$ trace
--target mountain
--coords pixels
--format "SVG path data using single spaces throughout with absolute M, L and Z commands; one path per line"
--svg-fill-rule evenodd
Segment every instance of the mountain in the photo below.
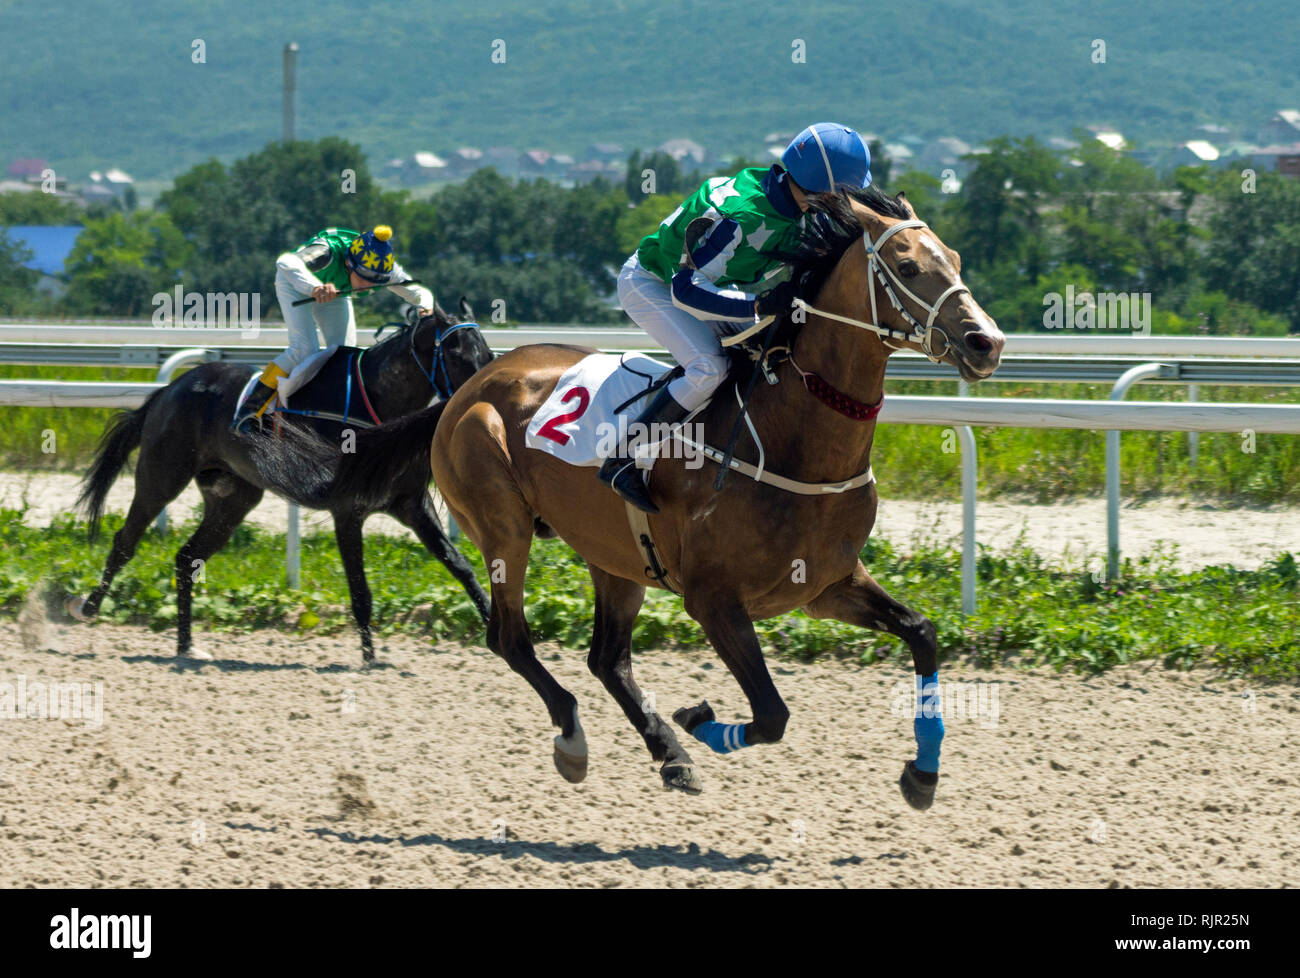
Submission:
M 670 137 L 689 137 L 717 152 L 757 153 L 764 134 L 831 118 L 889 137 L 955 135 L 973 143 L 998 134 L 1068 135 L 1075 125 L 1110 124 L 1138 142 L 1191 138 L 1193 126 L 1214 121 L 1250 135 L 1278 109 L 1300 105 L 1295 56 L 1300 8 L 1293 0 L 1259 0 L 1228 7 L 1214 0 L 1099 0 L 1052 5 L 1016 0 L 962 0 L 890 5 L 859 0 L 809 0 L 800 4 L 713 0 L 689 5 L 620 0 L 586 4 L 569 0 L 360 4 L 329 0 L 283 6 L 219 0 L 134 0 L 129 6 L 60 0 L 40 5 L 0 2 L 0 167 L 19 157 L 42 157 L 75 182 L 97 167 L 120 166 L 139 178 L 166 178 L 210 156 L 232 160 L 281 134 L 281 51 L 287 40 L 299 43 L 297 136 L 337 135 L 362 145 L 372 163 L 418 150 L 447 151 L 460 145 L 538 147 L 575 153 L 598 140 L 648 148 Z M 1106 63 L 1091 60 L 1097 39 L 1106 42 Z M 803 64 L 792 58 L 799 40 L 807 55 Z

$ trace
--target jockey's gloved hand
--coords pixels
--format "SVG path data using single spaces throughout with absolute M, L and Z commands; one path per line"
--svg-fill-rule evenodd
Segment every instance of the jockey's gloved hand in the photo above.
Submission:
M 766 291 L 759 295 L 755 303 L 756 311 L 761 318 L 778 315 L 791 309 L 793 301 L 797 294 L 795 287 L 792 282 L 787 280 L 779 283 L 771 289 Z

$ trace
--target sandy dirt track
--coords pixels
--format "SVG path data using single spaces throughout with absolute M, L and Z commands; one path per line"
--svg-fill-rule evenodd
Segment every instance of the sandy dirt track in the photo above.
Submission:
M 1283 550 L 1300 552 L 1300 511 L 1292 507 L 1222 508 L 1190 500 L 1164 499 L 1142 503 L 1126 502 L 1121 515 L 1121 548 L 1126 557 L 1147 554 L 1164 542 L 1177 542 L 1176 563 L 1188 569 L 1230 562 L 1240 567 L 1257 567 Z M 1106 518 L 1104 497 L 1045 504 L 982 500 L 977 506 L 977 540 L 981 544 L 1003 552 L 1023 533 L 1025 542 L 1048 558 L 1078 567 L 1102 565 L 1106 547 Z M 958 549 L 961 544 L 961 507 L 959 501 L 921 501 L 890 499 L 884 486 L 874 535 L 904 546 L 919 537 Z M 54 516 L 71 510 L 77 497 L 79 476 L 61 473 L 0 472 L 0 506 L 15 507 L 28 502 L 27 521 L 34 526 L 47 526 Z M 268 494 L 248 519 L 257 526 L 283 532 L 286 525 L 286 503 Z M 196 517 L 201 498 L 192 482 L 168 511 L 172 520 Z M 125 513 L 133 496 L 133 480 L 125 473 L 109 491 L 107 509 Z M 328 513 L 302 511 L 302 532 L 333 532 Z M 366 533 L 406 534 L 410 532 L 388 517 L 376 516 L 366 523 Z
M 577 697 L 592 752 L 590 775 L 583 785 L 567 785 L 551 766 L 551 728 L 533 691 L 485 649 L 393 638 L 380 648 L 381 668 L 361 669 L 354 634 L 304 639 L 274 631 L 198 636 L 216 661 L 179 664 L 170 656 L 175 636 L 133 627 L 49 624 L 34 604 L 17 623 L 0 625 L 1 682 L 103 682 L 103 725 L 76 719 L 0 719 L 0 886 L 237 887 L 384 886 L 1071 887 L 1294 886 L 1300 883 L 1300 690 L 1134 666 L 1097 678 L 945 665 L 943 680 L 997 683 L 997 721 L 948 718 L 939 799 L 928 813 L 909 810 L 895 786 L 902 763 L 913 751 L 909 719 L 892 711 L 897 683 L 910 681 L 907 666 L 770 662 L 793 716 L 783 743 L 719 757 L 691 742 L 706 788 L 698 798 L 665 791 L 640 738 L 585 666 L 583 653 L 543 647 L 542 660 Z M 749 716 L 738 687 L 711 653 L 651 650 L 636 654 L 636 674 L 664 713 L 707 697 L 724 720 Z

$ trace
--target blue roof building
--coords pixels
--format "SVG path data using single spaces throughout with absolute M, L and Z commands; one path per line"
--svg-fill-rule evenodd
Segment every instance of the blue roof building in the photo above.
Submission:
M 82 229 L 80 225 L 65 226 L 10 226 L 3 229 L 11 240 L 18 242 L 33 252 L 33 257 L 24 266 L 40 272 L 45 276 L 60 277 L 64 274 L 64 261 L 71 251 Z

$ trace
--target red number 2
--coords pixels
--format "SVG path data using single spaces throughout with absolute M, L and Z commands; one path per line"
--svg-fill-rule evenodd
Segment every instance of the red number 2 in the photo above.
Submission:
M 538 435 L 552 440 L 561 445 L 567 445 L 571 439 L 567 433 L 555 430 L 557 426 L 576 420 L 586 411 L 590 403 L 591 395 L 585 387 L 577 386 L 567 391 L 561 399 L 561 403 L 567 403 L 576 398 L 580 401 L 578 407 L 573 411 L 558 415 L 543 424 L 538 431 Z

